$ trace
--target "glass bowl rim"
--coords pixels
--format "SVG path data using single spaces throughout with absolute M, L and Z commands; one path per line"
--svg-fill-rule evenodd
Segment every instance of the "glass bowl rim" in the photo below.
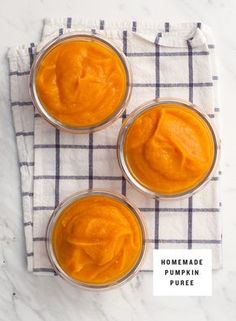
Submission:
M 208 115 L 197 105 L 186 100 L 178 98 L 168 97 L 162 97 L 145 102 L 131 112 L 129 116 L 125 120 L 121 127 L 118 135 L 117 144 L 117 156 L 119 165 L 122 172 L 127 181 L 137 190 L 147 196 L 160 200 L 174 200 L 186 198 L 190 197 L 204 188 L 209 182 L 213 176 L 217 167 L 219 163 L 220 149 L 220 141 L 219 137 L 218 132 L 215 126 Z M 176 104 L 188 108 L 197 113 L 206 124 L 211 132 L 214 144 L 214 159 L 206 177 L 198 184 L 192 188 L 186 191 L 178 193 L 172 194 L 164 194 L 155 192 L 141 184 L 134 176 L 129 169 L 129 167 L 125 159 L 124 146 L 125 141 L 127 133 L 131 125 L 141 114 L 147 110 L 164 104 Z
M 51 264 L 56 274 L 57 274 L 63 279 L 75 286 L 79 287 L 83 289 L 94 290 L 109 290 L 118 287 L 122 285 L 133 278 L 140 270 L 143 264 L 146 255 L 147 247 L 146 241 L 147 237 L 147 230 L 145 221 L 143 216 L 139 209 L 129 200 L 124 195 L 107 190 L 103 189 L 89 189 L 78 192 L 72 194 L 66 198 L 56 207 L 51 216 L 47 225 L 46 232 L 46 250 Z M 135 216 L 137 220 L 141 230 L 142 234 L 142 249 L 138 258 L 131 270 L 121 277 L 119 279 L 99 285 L 100 284 L 96 284 L 81 282 L 71 277 L 63 270 L 58 262 L 54 253 L 52 242 L 52 236 L 55 225 L 58 219 L 64 210 L 74 202 L 80 199 L 94 195 L 98 195 L 107 196 L 116 200 L 117 200 L 129 208 Z
M 108 39 L 102 35 L 98 33 L 94 34 L 87 32 L 69 32 L 54 38 L 45 44 L 39 51 L 36 55 L 30 69 L 29 84 L 29 93 L 33 104 L 39 113 L 45 120 L 58 129 L 77 134 L 85 134 L 98 131 L 103 129 L 107 127 L 120 117 L 125 110 L 129 102 L 131 96 L 132 88 L 132 72 L 130 64 L 128 58 L 114 42 Z M 96 40 L 103 43 L 116 53 L 119 57 L 124 67 L 126 76 L 126 90 L 125 95 L 121 102 L 114 112 L 103 120 L 93 125 L 83 126 L 72 126 L 63 123 L 58 120 L 51 115 L 46 109 L 41 101 L 37 92 L 36 83 L 36 77 L 39 65 L 44 57 L 60 43 L 80 38 L 82 38 L 87 41 Z

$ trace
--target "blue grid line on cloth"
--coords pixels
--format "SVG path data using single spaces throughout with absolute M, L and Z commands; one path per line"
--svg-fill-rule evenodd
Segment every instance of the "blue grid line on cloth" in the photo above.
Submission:
M 155 78 L 156 82 L 155 91 L 155 98 L 159 98 L 160 96 L 160 87 L 158 86 L 160 83 L 160 48 L 158 43 L 159 42 L 155 43 Z M 160 213 L 160 209 L 159 207 L 160 203 L 158 199 L 155 199 L 155 205 L 154 232 L 154 243 L 155 249 L 158 249 L 159 247 L 159 227 Z M 160 34 L 158 33 L 156 40 L 158 41 Z
M 189 77 L 189 84 L 191 84 L 191 86 L 189 86 L 189 101 L 193 103 L 193 85 L 192 87 L 193 81 L 193 69 L 192 50 L 191 44 L 188 40 L 188 53 L 189 51 L 188 59 Z M 188 199 L 188 249 L 191 249 L 192 247 L 192 222 L 193 218 L 192 214 L 193 200 L 193 196 L 190 196 Z
M 163 212 L 164 213 L 169 212 L 173 212 L 184 213 L 188 212 L 188 208 L 176 208 L 178 207 L 173 208 L 159 207 L 159 212 Z M 221 212 L 219 208 L 196 208 L 196 207 L 192 209 L 192 212 L 215 213 Z M 53 206 L 34 206 L 33 209 L 34 211 L 49 210 L 53 210 L 56 208 Z M 142 212 L 153 212 L 155 211 L 155 207 L 151 208 L 153 207 L 145 208 L 139 207 L 139 210 Z
M 89 179 L 89 183 L 88 188 L 91 189 L 93 188 L 93 179 L 94 181 L 93 172 L 93 151 L 94 147 L 93 140 L 93 133 L 89 133 L 89 143 L 88 147 L 89 147 L 88 159 L 88 163 L 89 169 L 88 168 Z M 103 27 L 104 29 L 104 22 L 103 24 L 100 20 L 100 29 L 101 31 Z M 96 30 L 95 29 L 91 29 L 91 34 L 96 34 Z
M 24 204 L 29 204 L 27 203 L 32 202 L 33 194 L 33 190 L 31 189 L 30 191 L 25 191 L 21 190 L 21 193 L 23 205 L 24 208 Z M 29 66 L 30 68 L 32 64 L 34 59 L 34 52 L 35 46 L 32 42 L 28 48 L 29 62 Z M 29 71 L 25 71 L 21 72 L 19 71 L 13 72 L 15 71 L 11 72 L 10 71 L 10 76 L 14 76 L 14 75 L 18 77 L 21 76 L 29 75 Z M 23 166 L 27 168 L 29 167 L 33 167 L 34 166 L 34 162 L 22 161 L 19 160 L 19 164 L 20 168 Z M 32 233 L 33 226 L 33 222 L 32 221 L 26 222 L 24 218 L 23 223 L 24 229 L 29 230 L 30 228 L 31 232 L 29 233 Z M 32 137 L 34 136 L 34 132 L 18 132 L 17 134 L 16 132 L 16 137 L 21 137 L 19 136 L 28 137 Z M 26 253 L 27 261 L 29 260 L 28 257 L 33 256 L 33 252 L 29 252 L 26 245 Z M 21 106 L 25 106 L 23 105 L 31 106 L 33 107 L 32 103 L 28 102 L 24 103 L 18 102 L 19 104 L 16 105 Z M 14 101 L 12 104 L 11 102 L 11 107 L 15 106 Z M 31 187 L 32 189 L 32 184 L 31 183 Z M 32 180 L 33 182 L 33 178 L 32 176 Z
M 55 174 L 57 175 L 35 175 L 32 177 L 36 180 L 40 180 L 44 179 L 49 180 L 53 179 L 54 180 L 58 179 L 65 180 L 89 180 L 90 176 L 91 175 L 59 175 Z M 93 175 L 93 179 L 96 180 L 114 180 L 123 181 L 123 177 L 122 175 L 118 176 L 112 175 L 111 176 L 107 175 Z M 219 177 L 213 177 L 212 176 L 211 181 L 215 181 L 219 180 Z M 108 148 L 102 148 L 105 150 Z M 29 166 L 34 166 L 30 164 L 29 164 Z M 89 148 L 90 147 L 86 148 L 89 149 Z
M 161 243 L 170 244 L 174 243 L 179 244 L 188 244 L 189 241 L 184 239 L 158 239 L 158 242 Z M 192 242 L 194 244 L 221 244 L 221 240 L 214 240 L 216 239 L 210 240 L 202 240 L 204 239 L 198 240 L 192 239 L 191 243 Z M 32 241 L 37 242 L 44 242 L 48 239 L 45 237 L 36 237 L 32 239 L 34 240 Z M 154 243 L 157 241 L 154 239 L 146 239 L 145 242 L 148 243 Z
M 55 132 L 55 208 L 59 205 L 60 195 L 60 132 L 56 127 Z M 35 180 L 35 175 L 34 178 Z
M 85 179 L 89 181 L 89 187 L 93 187 L 93 181 L 97 179 L 100 180 L 106 179 L 106 177 L 94 175 L 93 170 L 93 153 L 94 149 L 116 149 L 116 145 L 96 145 L 93 139 L 93 135 L 90 134 L 88 145 L 84 144 L 79 144 L 75 145 L 69 144 L 60 144 L 60 133 L 55 133 L 55 145 L 51 144 L 35 144 L 34 149 L 47 148 L 55 148 L 56 158 L 56 171 L 55 175 L 48 176 L 44 176 L 45 179 L 55 179 L 55 191 L 59 191 L 55 193 L 55 206 L 60 201 L 60 179 Z M 219 208 L 193 208 L 192 200 L 188 202 L 188 208 L 161 208 L 156 201 L 154 207 L 146 208 L 139 208 L 144 212 L 155 212 L 155 229 L 154 238 L 149 239 L 150 243 L 154 243 L 156 248 L 158 248 L 159 243 L 187 243 L 189 248 L 191 248 L 193 243 L 204 243 L 204 240 L 198 240 L 192 239 L 192 216 L 193 212 L 219 212 Z M 172 212 L 170 211 L 184 213 L 188 210 L 188 235 L 187 240 L 164 240 L 159 237 L 159 216 L 160 212 Z M 88 149 L 89 151 L 88 168 L 88 175 L 70 177 L 71 176 L 60 175 L 60 150 L 65 148 Z M 160 57 L 181 57 L 187 56 L 190 67 L 193 56 L 206 56 L 210 54 L 205 51 L 192 51 L 192 49 L 188 48 L 188 52 L 176 52 L 168 53 L 156 51 L 147 53 L 137 52 L 128 53 L 127 30 L 123 30 L 123 51 L 131 59 L 138 57 L 155 57 L 156 61 L 160 64 Z M 134 87 L 138 88 L 153 87 L 156 93 L 155 97 L 159 97 L 161 88 L 189 88 L 189 100 L 193 99 L 193 92 L 194 88 L 201 88 L 214 86 L 212 82 L 194 82 L 192 73 L 189 71 L 189 83 L 161 83 L 157 75 L 156 83 L 134 83 Z M 29 74 L 29 71 L 24 71 L 12 70 L 9 76 L 25 76 Z M 12 103 L 12 107 L 24 107 L 27 105 L 32 105 L 32 102 L 17 101 Z M 26 136 L 33 136 L 34 132 L 26 132 L 20 131 L 16 133 L 16 137 Z M 54 206 L 45 206 L 35 206 L 33 210 L 38 211 L 46 209 L 52 210 Z M 32 44 L 29 48 L 30 62 L 33 62 L 33 47 Z M 33 162 L 29 163 L 22 161 L 20 166 L 33 166 Z M 222 240 L 205 240 L 206 242 L 219 244 Z M 72 23 L 72 19 L 68 17 L 67 24 L 67 28 L 71 28 Z M 116 176 L 110 177 L 108 175 L 107 179 L 122 180 L 122 178 Z M 25 191 L 22 196 L 33 196 L 34 193 Z M 132 30 L 137 31 L 137 23 L 132 22 Z M 100 30 L 104 30 L 105 22 L 103 21 L 100 25 Z M 165 23 L 165 31 L 169 31 L 170 25 Z M 126 195 L 126 186 L 122 188 L 122 192 Z M 31 226 L 32 222 L 25 222 L 25 226 Z M 220 111 L 217 106 L 213 112 L 217 113 Z M 42 271 L 47 269 L 36 268 L 35 271 Z M 59 28 L 59 34 L 63 33 L 63 28 Z M 34 175 L 34 179 L 39 179 L 40 175 L 38 176 Z M 210 44 L 209 49 L 214 48 L 214 45 Z M 40 119 L 40 115 L 36 114 L 35 117 Z M 32 256 L 32 254 L 28 252 L 28 256 Z M 218 78 L 214 74 L 213 78 Z M 159 39 L 160 35 L 158 35 L 157 40 Z M 126 114 L 121 117 L 125 118 Z M 215 180 L 219 179 L 217 176 Z M 126 180 L 124 184 L 126 185 Z
M 122 37 L 123 35 L 122 41 L 123 39 L 123 53 L 127 56 L 128 49 L 127 40 L 127 30 L 123 30 Z M 121 191 L 124 196 L 126 196 L 127 191 L 126 180 L 124 176 L 122 176 L 122 186 Z M 127 116 L 127 114 L 126 110 L 125 110 L 122 115 L 122 123 L 124 122 Z M 132 27 L 133 29 L 134 27 L 134 23 Z M 136 24 L 135 26 L 135 31 L 136 29 Z

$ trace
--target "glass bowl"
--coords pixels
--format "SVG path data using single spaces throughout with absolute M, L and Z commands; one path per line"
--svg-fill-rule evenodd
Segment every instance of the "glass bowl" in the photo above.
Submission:
M 84 289 L 96 290 L 111 289 L 115 287 L 120 286 L 125 283 L 136 275 L 140 269 L 145 255 L 146 249 L 146 245 L 145 241 L 147 237 L 146 229 L 144 221 L 141 213 L 127 198 L 122 195 L 118 194 L 108 191 L 97 189 L 93 189 L 80 192 L 72 195 L 64 200 L 54 211 L 50 219 L 47 227 L 46 236 L 46 247 L 49 259 L 54 269 L 56 274 L 57 274 L 70 283 Z M 63 270 L 58 261 L 55 252 L 53 245 L 53 234 L 55 226 L 63 211 L 75 202 L 90 196 L 103 196 L 111 198 L 119 202 L 127 207 L 133 214 L 137 220 L 140 228 L 142 240 L 142 247 L 139 256 L 132 269 L 118 279 L 105 283 L 101 284 L 87 283 L 79 281 L 71 276 Z
M 104 128 L 113 123 L 116 119 L 120 117 L 124 111 L 129 101 L 131 93 L 132 87 L 132 75 L 129 63 L 126 56 L 124 54 L 118 47 L 109 40 L 102 36 L 97 34 L 96 35 L 87 33 L 70 32 L 70 33 L 59 36 L 54 39 L 46 44 L 40 51 L 36 56 L 32 65 L 30 73 L 29 88 L 31 98 L 34 105 L 42 117 L 48 121 L 52 125 L 59 129 L 71 132 L 77 134 L 81 134 L 98 131 Z M 126 81 L 126 88 L 125 92 L 124 97 L 121 102 L 117 107 L 115 111 L 109 116 L 103 120 L 93 125 L 83 126 L 76 126 L 63 123 L 51 115 L 47 110 L 43 104 L 37 92 L 36 80 L 37 72 L 42 61 L 50 51 L 62 43 L 71 41 L 75 40 L 90 41 L 95 41 L 101 43 L 109 48 L 117 55 L 121 62 L 123 66 L 125 71 Z
M 143 104 L 133 111 L 126 119 L 121 128 L 118 136 L 117 145 L 117 154 L 119 165 L 121 169 L 124 176 L 132 186 L 149 197 L 159 199 L 176 199 L 189 197 L 201 190 L 212 178 L 218 163 L 220 147 L 220 143 L 217 132 L 208 115 L 202 111 L 199 107 L 189 102 L 180 99 L 174 98 L 161 98 L 154 100 L 150 101 Z M 137 118 L 143 113 L 152 108 L 164 104 L 173 104 L 189 108 L 197 114 L 205 123 L 210 131 L 213 140 L 214 150 L 213 162 L 205 178 L 198 184 L 192 188 L 185 191 L 176 193 L 170 194 L 159 193 L 149 188 L 139 180 L 135 176 L 132 172 L 127 162 L 125 153 L 124 149 L 126 138 L 128 132 L 130 127 Z

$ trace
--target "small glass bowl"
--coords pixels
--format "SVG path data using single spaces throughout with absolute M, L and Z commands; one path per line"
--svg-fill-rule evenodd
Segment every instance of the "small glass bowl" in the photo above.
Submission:
M 102 129 L 113 123 L 116 119 L 120 117 L 124 111 L 130 99 L 132 88 L 132 75 L 131 70 L 128 59 L 122 51 L 114 44 L 109 40 L 102 36 L 97 34 L 95 35 L 86 32 L 82 33 L 74 32 L 70 32 L 70 33 L 59 36 L 55 38 L 44 46 L 36 56 L 32 65 L 30 73 L 29 84 L 29 89 L 31 98 L 34 105 L 37 109 L 41 116 L 45 119 L 56 128 L 77 134 L 83 134 L 97 131 Z M 63 123 L 58 120 L 51 115 L 44 106 L 41 101 L 37 92 L 36 83 L 36 77 L 39 66 L 44 57 L 53 49 L 62 42 L 66 42 L 77 39 L 87 41 L 97 41 L 104 44 L 112 49 L 120 59 L 123 64 L 125 70 L 126 76 L 126 92 L 124 97 L 121 103 L 117 108 L 114 113 L 102 121 L 96 124 L 87 126 L 72 126 Z
M 190 102 L 180 99 L 176 98 L 161 98 L 154 100 L 150 101 L 143 104 L 133 111 L 126 119 L 121 128 L 118 136 L 117 145 L 117 154 L 119 165 L 121 169 L 124 176 L 131 185 L 138 190 L 143 193 L 147 196 L 161 200 L 172 200 L 190 197 L 194 194 L 200 191 L 212 178 L 218 163 L 219 157 L 220 145 L 220 141 L 217 132 L 208 115 L 203 112 L 199 107 L 195 105 Z M 186 191 L 178 193 L 172 194 L 163 194 L 155 192 L 145 186 L 135 178 L 128 166 L 125 155 L 124 148 L 126 136 L 130 127 L 137 118 L 145 111 L 159 105 L 167 104 L 171 104 L 171 103 L 189 108 L 196 112 L 205 122 L 210 130 L 211 131 L 214 144 L 214 158 L 210 169 L 207 175 L 199 184 L 192 188 Z
M 145 256 L 146 250 L 146 242 L 147 236 L 146 227 L 141 212 L 124 196 L 119 194 L 104 190 L 100 189 L 94 189 L 92 190 L 86 190 L 72 195 L 65 199 L 54 211 L 51 216 L 47 226 L 46 235 L 46 247 L 49 259 L 56 273 L 64 279 L 73 285 L 80 287 L 84 289 L 93 290 L 100 290 L 111 289 L 122 285 L 134 277 L 140 270 Z M 69 206 L 74 202 L 80 199 L 90 196 L 94 196 L 95 195 L 99 195 L 109 197 L 114 199 L 120 202 L 130 209 L 137 219 L 138 223 L 139 223 L 142 235 L 142 247 L 139 258 L 133 267 L 130 271 L 120 278 L 111 282 L 99 285 L 100 284 L 93 284 L 81 282 L 73 278 L 64 271 L 59 264 L 55 255 L 52 242 L 53 233 L 55 225 L 58 219 L 65 209 Z

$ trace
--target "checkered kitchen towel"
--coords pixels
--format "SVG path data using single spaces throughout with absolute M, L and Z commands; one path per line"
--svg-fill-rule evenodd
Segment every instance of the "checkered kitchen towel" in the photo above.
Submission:
M 115 42 L 129 58 L 133 73 L 133 90 L 131 100 L 126 111 L 127 114 L 144 102 L 159 97 L 177 97 L 192 101 L 202 107 L 216 123 L 219 113 L 215 91 L 217 79 L 214 57 L 214 47 L 209 29 L 200 23 L 147 25 L 137 22 L 118 24 L 101 21 L 94 23 L 86 23 L 69 18 L 56 20 L 46 19 L 43 30 L 42 43 L 37 46 L 33 43 L 28 46 L 15 48 L 9 50 L 11 94 L 11 105 L 14 121 L 20 168 L 28 269 L 37 273 L 53 273 L 45 249 L 45 231 L 50 215 L 59 202 L 72 193 L 89 188 L 104 188 L 124 194 L 140 208 L 145 217 L 149 235 L 147 240 L 150 248 L 182 249 L 187 248 L 213 249 L 213 269 L 221 268 L 221 235 L 219 189 L 219 171 L 203 191 L 187 199 L 175 201 L 159 201 L 147 198 L 132 188 L 123 178 L 116 157 L 116 140 L 124 116 L 107 128 L 94 134 L 82 135 L 75 135 L 59 131 L 45 121 L 34 109 L 28 93 L 28 82 L 30 66 L 34 58 L 34 54 L 45 42 L 59 34 L 76 30 L 102 34 Z M 143 271 L 152 271 L 152 252 L 150 249 L 143 267 Z

